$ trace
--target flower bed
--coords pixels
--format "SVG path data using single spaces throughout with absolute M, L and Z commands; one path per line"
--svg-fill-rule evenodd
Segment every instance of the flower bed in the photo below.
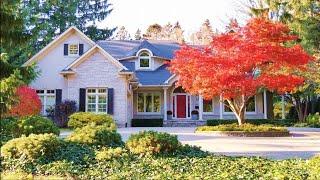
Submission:
M 271 137 L 288 136 L 290 135 L 289 131 L 286 128 L 282 127 L 276 127 L 269 125 L 262 125 L 244 124 L 240 126 L 238 124 L 234 123 L 232 124 L 223 124 L 215 126 L 203 126 L 197 127 L 196 132 L 199 133 L 211 133 L 216 135 L 237 136 L 258 137 Z

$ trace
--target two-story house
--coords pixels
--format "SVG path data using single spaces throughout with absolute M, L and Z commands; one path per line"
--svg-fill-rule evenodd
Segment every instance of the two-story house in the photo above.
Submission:
M 126 41 L 109 40 L 94 42 L 75 27 L 71 27 L 41 50 L 23 65 L 36 64 L 41 73 L 39 77 L 30 85 L 37 90 L 42 102 L 42 114 L 46 114 L 46 109 L 55 104 L 67 99 L 77 101 L 78 111 L 83 111 L 99 113 L 108 113 L 112 115 L 119 126 L 130 125 L 131 119 L 136 118 L 146 119 L 163 118 L 165 124 L 171 122 L 181 122 L 191 120 L 191 112 L 196 109 L 199 113 L 199 121 L 203 121 L 207 119 L 231 119 L 235 118 L 232 112 L 220 102 L 220 97 L 216 97 L 211 100 L 205 100 L 201 97 L 188 94 L 180 87 L 176 87 L 175 83 L 179 78 L 167 70 L 167 62 L 173 59 L 174 52 L 180 48 L 179 44 L 174 42 L 145 40 L 138 41 L 134 40 Z M 268 92 L 263 92 L 252 98 L 246 109 L 247 118 L 269 118 L 272 103 L 268 103 L 270 98 Z M 172 111 L 172 118 L 168 120 L 167 111 Z

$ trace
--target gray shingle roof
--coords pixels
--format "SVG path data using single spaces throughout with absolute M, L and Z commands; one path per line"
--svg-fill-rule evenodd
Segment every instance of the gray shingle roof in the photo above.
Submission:
M 168 65 L 162 65 L 154 71 L 135 71 L 135 73 L 137 77 L 140 84 L 145 85 L 160 85 L 165 84 L 163 83 L 173 75 L 166 69 Z
M 103 49 L 109 53 L 116 59 L 120 59 L 128 57 L 133 56 L 141 49 L 146 48 L 152 51 L 153 55 L 167 59 L 172 59 L 174 55 L 174 51 L 178 50 L 181 46 L 179 44 L 172 41 L 150 40 L 106 40 L 104 41 L 98 41 L 97 44 L 103 48 Z
M 136 56 L 137 52 L 142 49 L 149 49 L 153 54 L 155 56 L 170 60 L 174 58 L 174 52 L 180 48 L 180 44 L 170 41 L 143 40 L 107 40 L 103 41 L 98 41 L 97 44 L 110 54 L 116 59 L 122 59 L 128 57 Z M 173 75 L 166 69 L 168 65 L 163 65 L 153 71 L 148 71 L 136 70 L 134 62 L 130 62 L 123 60 L 119 61 L 129 70 L 126 71 L 131 71 L 135 73 L 138 80 L 140 84 L 145 85 L 158 85 L 165 84 L 163 83 Z

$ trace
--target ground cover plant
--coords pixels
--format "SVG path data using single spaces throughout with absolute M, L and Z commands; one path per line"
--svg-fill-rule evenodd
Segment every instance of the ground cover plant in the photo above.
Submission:
M 234 131 L 253 132 L 288 132 L 288 130 L 286 128 L 282 127 L 275 127 L 271 125 L 257 125 L 246 123 L 241 126 L 239 126 L 235 123 L 231 123 L 233 124 L 222 124 L 214 126 L 200 126 L 196 128 L 196 131 Z

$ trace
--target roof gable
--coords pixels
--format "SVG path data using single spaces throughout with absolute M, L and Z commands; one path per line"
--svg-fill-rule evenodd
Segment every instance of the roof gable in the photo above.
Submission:
M 34 62 L 38 61 L 40 57 L 46 53 L 52 48 L 59 44 L 59 42 L 63 41 L 65 39 L 74 33 L 76 33 L 84 40 L 89 44 L 92 46 L 96 43 L 89 38 L 77 28 L 73 26 L 69 28 L 64 32 L 57 37 L 42 49 L 27 61 L 22 65 L 25 66 L 32 64 Z

